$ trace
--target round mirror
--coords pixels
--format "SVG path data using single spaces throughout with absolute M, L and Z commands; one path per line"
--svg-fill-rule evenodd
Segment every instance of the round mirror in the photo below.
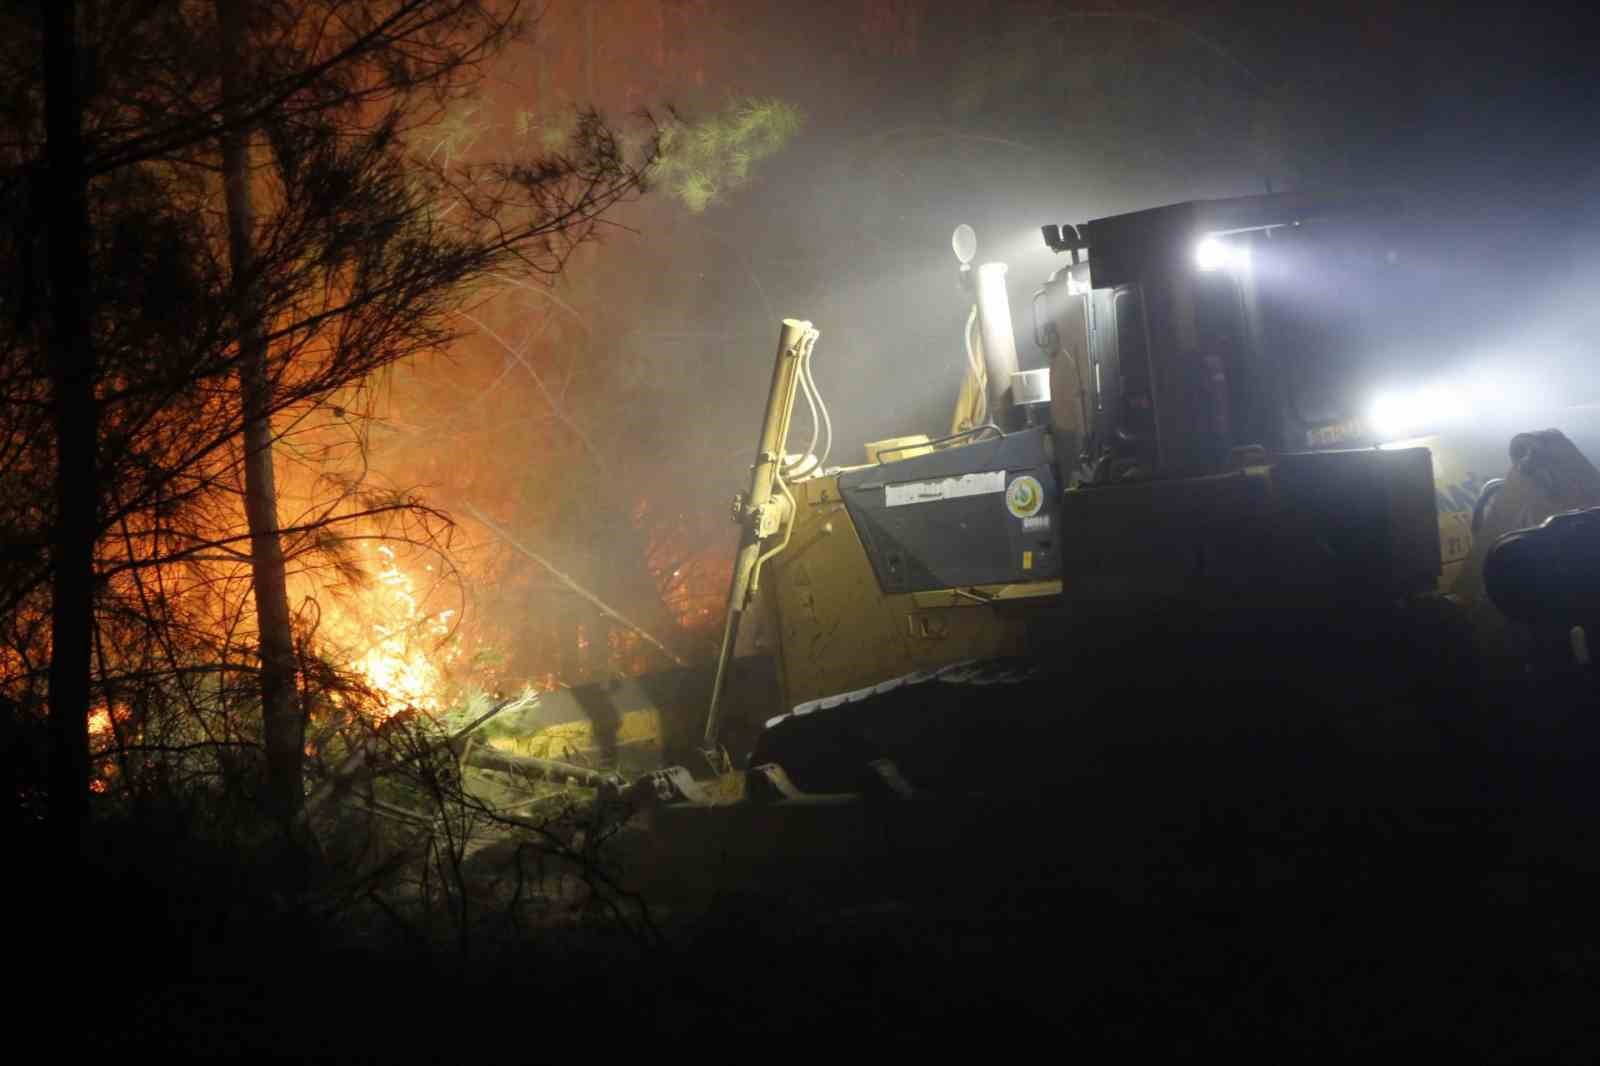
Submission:
M 960 224 L 954 231 L 952 238 L 952 248 L 959 261 L 963 264 L 968 264 L 976 254 L 977 244 L 975 232 L 971 226 L 966 224 Z

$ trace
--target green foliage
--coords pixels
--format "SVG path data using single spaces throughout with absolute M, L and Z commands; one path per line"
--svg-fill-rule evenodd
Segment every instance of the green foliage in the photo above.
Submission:
M 537 152 L 549 155 L 559 155 L 573 150 L 579 143 L 584 110 L 570 94 L 558 88 L 552 91 L 550 100 L 529 109 L 520 107 L 515 113 L 512 124 L 512 131 L 515 137 L 529 143 Z M 636 134 L 619 132 L 619 136 L 631 139 Z M 632 140 L 624 149 L 635 147 Z M 631 158 L 631 150 L 623 153 Z
M 736 102 L 722 111 L 696 123 L 671 123 L 662 130 L 659 161 L 654 174 L 655 182 L 697 215 L 720 197 L 746 183 L 754 165 L 780 151 L 799 130 L 804 120 L 799 109 L 778 99 L 752 98 Z
M 580 113 L 572 107 L 554 109 L 543 116 L 531 115 L 524 124 L 519 115 L 519 133 L 524 137 L 536 139 L 539 149 L 547 153 L 559 153 L 568 149 L 576 137 Z
M 476 686 L 471 686 L 464 691 L 451 706 L 438 716 L 434 723 L 440 731 L 446 734 L 452 734 L 464 728 L 489 710 L 496 701 L 492 694 Z
M 447 166 L 456 158 L 466 155 L 491 127 L 490 123 L 480 115 L 481 105 L 478 100 L 466 99 L 456 102 L 428 132 L 435 142 L 429 157 Z M 522 118 L 520 114 L 517 118 L 520 126 Z

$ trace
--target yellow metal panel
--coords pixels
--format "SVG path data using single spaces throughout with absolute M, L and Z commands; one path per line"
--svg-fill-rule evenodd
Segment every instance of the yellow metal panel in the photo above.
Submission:
M 1057 580 L 1004 584 L 995 584 L 917 592 L 911 594 L 914 606 L 921 609 L 987 606 L 995 602 L 1016 600 L 1059 595 L 1063 589 L 1062 581 Z
M 866 552 L 838 494 L 836 477 L 808 479 L 789 548 L 769 561 L 763 592 L 770 594 L 778 634 L 781 681 L 786 706 L 865 687 L 890 678 L 967 659 L 1020 652 L 1026 622 L 1015 601 L 1059 591 L 1059 581 L 985 587 L 1011 603 L 990 605 L 975 601 L 969 592 L 962 610 L 944 610 L 963 598 L 958 592 L 885 595 L 878 584 Z
M 558 761 L 575 761 L 595 747 L 592 726 L 588 719 L 577 719 L 572 721 L 549 726 L 527 736 L 493 738 L 490 743 L 493 747 L 513 753 Z M 659 746 L 662 734 L 659 710 L 654 709 L 625 712 L 620 716 L 616 740 L 619 745 L 651 743 Z
M 906 638 L 896 629 L 902 623 L 883 601 L 864 549 L 839 499 L 835 477 L 806 481 L 805 502 L 795 520 L 790 546 L 768 564 L 768 581 L 779 638 L 781 678 L 786 706 L 857 688 L 913 670 L 905 649 Z
M 813 478 L 803 482 L 803 488 L 804 504 L 815 505 L 827 503 L 838 503 L 842 500 L 837 487 L 837 477 L 825 477 L 823 478 Z
M 1439 435 L 1404 443 L 1429 448 L 1432 459 L 1437 499 L 1439 503 L 1439 525 L 1442 571 L 1438 584 L 1438 591 L 1447 592 L 1455 588 L 1472 552 L 1473 542 L 1471 527 L 1472 513 L 1468 496 L 1459 490 L 1470 484 L 1467 461 L 1459 448 Z M 1473 489 L 1481 487 L 1482 482 L 1480 477 Z
M 890 438 L 869 442 L 865 446 L 868 464 L 878 463 L 881 456 L 887 453 L 893 462 L 932 452 L 927 435 L 923 434 Z
M 1018 654 L 1024 650 L 1025 613 L 1019 604 L 1009 604 L 958 610 L 941 610 L 919 613 L 926 621 L 918 624 L 931 632 L 929 637 L 910 641 L 910 654 L 916 670 L 928 670 L 969 659 Z M 900 603 L 902 611 L 910 608 L 907 595 L 889 598 Z

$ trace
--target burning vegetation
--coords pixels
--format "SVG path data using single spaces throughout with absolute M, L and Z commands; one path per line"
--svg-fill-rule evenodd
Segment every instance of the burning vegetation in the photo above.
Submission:
M 6 185 L 10 206 L 48 220 L 42 228 L 5 230 L 14 261 L 65 268 L 72 232 L 83 236 L 84 304 L 68 308 L 66 274 L 13 273 L 5 353 L 4 572 L 0 574 L 0 689 L 16 722 L 41 724 L 48 706 L 62 743 L 53 796 L 74 773 L 96 790 L 133 789 L 166 758 L 191 770 L 264 756 L 282 812 L 298 807 L 301 758 L 336 759 L 353 741 L 328 746 L 349 714 L 380 722 L 408 713 L 445 718 L 483 692 L 544 688 L 643 670 L 650 658 L 636 633 L 555 601 L 527 567 L 509 568 L 486 536 L 459 555 L 442 538 L 450 522 L 415 493 L 380 489 L 374 462 L 401 484 L 429 476 L 378 437 L 405 423 L 407 402 L 373 403 L 371 388 L 385 369 L 492 334 L 488 311 L 583 306 L 551 288 L 605 215 L 635 195 L 658 156 L 659 127 L 648 120 L 624 130 L 557 100 L 546 74 L 513 119 L 468 100 L 487 63 L 517 47 L 518 5 L 467 0 L 409 0 L 353 5 L 171 4 L 127 13 L 85 3 L 63 21 L 10 15 L 11 63 L 14 84 L 32 87 L 5 117 L 14 132 L 8 174 L 51 173 L 80 199 L 51 199 L 37 180 Z M 570 379 L 549 390 L 543 374 L 586 353 L 580 316 L 537 314 L 532 346 L 500 351 L 489 379 L 516 372 L 515 401 L 537 397 L 562 442 L 523 454 L 558 469 L 564 448 L 591 444 L 571 415 Z M 653 599 L 651 627 L 689 633 L 707 626 L 706 560 L 675 544 L 669 571 L 644 557 L 663 534 L 613 506 L 601 524 L 623 517 L 640 581 L 606 596 Z M 116 55 L 81 96 L 64 103 L 77 139 L 45 135 L 66 87 L 40 60 L 83 49 Z M 440 432 L 425 446 L 459 466 L 485 450 Z M 88 549 L 77 564 L 44 550 L 52 529 Z M 90 687 L 66 689 L 65 633 Z M 526 497 L 485 462 L 482 489 Z M 74 487 L 51 500 L 55 459 L 82 464 L 58 475 Z M 529 603 L 551 620 L 529 626 Z M 92 510 L 57 510 L 82 497 Z

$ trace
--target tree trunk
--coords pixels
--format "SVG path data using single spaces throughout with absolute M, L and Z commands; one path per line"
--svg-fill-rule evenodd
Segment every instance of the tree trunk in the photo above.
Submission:
M 69 0 L 44 2 L 48 189 L 45 194 L 51 291 L 50 368 L 57 453 L 56 522 L 52 547 L 53 572 L 51 658 L 49 670 L 50 777 L 48 816 L 62 841 L 75 840 L 88 811 L 88 725 L 93 618 L 95 525 L 99 492 L 96 456 L 99 414 L 94 393 L 95 358 L 89 326 L 90 315 L 86 183 L 81 132 L 81 108 L 76 79 L 76 4 Z
M 297 698 L 296 667 L 286 585 L 286 568 L 279 534 L 270 416 L 271 388 L 255 273 L 254 220 L 249 168 L 251 129 L 229 125 L 221 141 L 231 269 L 239 332 L 239 383 L 244 420 L 245 468 L 245 512 L 250 535 L 252 580 L 259 637 L 260 683 L 267 768 L 267 800 L 276 816 L 293 819 L 303 804 L 303 757 L 305 721 Z M 228 111 L 239 98 L 239 76 L 246 51 L 243 0 L 216 0 L 221 42 L 224 102 Z

